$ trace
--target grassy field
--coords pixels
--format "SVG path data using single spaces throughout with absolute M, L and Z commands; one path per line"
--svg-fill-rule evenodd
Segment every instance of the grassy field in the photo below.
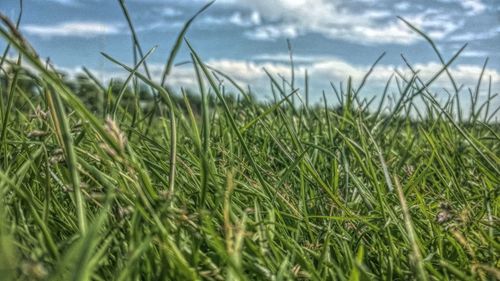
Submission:
M 395 94 L 388 90 L 371 103 L 360 97 L 362 85 L 346 81 L 345 87 L 325 99 L 339 99 L 336 108 L 320 104 L 304 106 L 309 94 L 307 89 L 292 89 L 293 81 L 283 81 L 274 74 L 269 75 L 276 103 L 259 102 L 238 85 L 238 97 L 230 96 L 220 80 L 232 83 L 231 77 L 208 68 L 195 51 L 190 49 L 201 96 L 177 95 L 149 78 L 143 69 L 148 53 L 141 51 L 136 66 L 126 66 L 106 55 L 109 60 L 123 66 L 132 75 L 119 88 L 103 85 L 87 73 L 95 94 L 86 102 L 76 93 L 79 88 L 71 85 L 41 59 L 16 30 L 15 25 L 2 16 L 1 36 L 20 57 L 2 57 L 0 163 L 0 280 L 381 280 L 499 280 L 500 234 L 499 224 L 500 150 L 500 126 L 493 122 L 499 111 L 498 98 L 491 87 L 485 101 L 479 102 L 480 84 L 469 92 L 459 88 L 460 80 L 450 83 L 452 94 L 447 102 L 438 102 L 429 88 L 438 76 L 454 76 L 447 68 L 461 52 L 454 54 L 430 80 L 422 80 L 416 71 L 409 77 L 394 75 L 400 86 Z M 189 22 L 180 34 L 165 69 L 168 75 L 175 56 L 183 41 Z M 153 94 L 148 107 L 140 107 L 139 84 Z M 470 113 L 460 114 L 465 103 L 470 104 Z M 394 103 L 388 107 L 389 96 Z

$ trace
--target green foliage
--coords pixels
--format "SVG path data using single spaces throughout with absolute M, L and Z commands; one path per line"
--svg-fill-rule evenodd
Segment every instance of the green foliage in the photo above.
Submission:
M 422 81 L 416 72 L 412 78 L 395 77 L 400 85 L 395 105 L 389 108 L 382 98 L 377 109 L 370 111 L 351 80 L 336 93 L 340 103 L 335 109 L 325 105 L 293 106 L 292 97 L 298 98 L 303 91 L 278 83 L 274 75 L 269 73 L 277 99 L 275 103 L 259 102 L 238 84 L 239 96 L 228 95 L 218 79 L 231 77 L 209 69 L 190 45 L 200 95 L 187 91 L 180 96 L 154 82 L 139 69 L 141 62 L 129 67 L 106 55 L 108 59 L 130 71 L 134 83 L 114 81 L 104 87 L 87 72 L 70 81 L 46 66 L 3 16 L 4 25 L 0 33 L 23 59 L 14 61 L 3 58 L 1 104 L 2 137 L 0 145 L 0 278 L 11 280 L 365 280 L 373 279 L 392 280 L 486 280 L 499 279 L 500 242 L 499 238 L 500 126 L 489 122 L 497 109 L 491 98 L 483 105 L 473 104 L 472 113 L 457 122 L 459 89 L 447 104 L 438 103 L 427 88 L 439 74 L 446 73 L 453 79 L 447 68 L 460 53 L 455 54 L 430 81 Z M 174 57 L 183 41 L 178 40 L 171 53 Z M 174 58 L 169 58 L 165 73 L 169 73 Z M 416 107 L 419 114 L 411 118 L 408 112 Z

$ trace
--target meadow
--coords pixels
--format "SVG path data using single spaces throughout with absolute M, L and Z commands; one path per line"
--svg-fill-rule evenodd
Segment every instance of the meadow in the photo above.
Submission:
M 194 17 L 182 29 L 169 57 L 162 79 L 155 80 L 145 70 L 148 56 L 153 50 L 143 51 L 139 41 L 135 41 L 136 64 L 129 66 L 104 53 L 105 58 L 131 73 L 126 80 L 104 83 L 87 71 L 74 80 L 64 77 L 37 53 L 8 18 L 1 15 L 0 34 L 8 47 L 1 58 L 0 135 L 0 280 L 500 280 L 500 198 L 500 126 L 495 118 L 500 110 L 496 89 L 489 88 L 487 77 L 479 77 L 476 88 L 464 89 L 448 70 L 463 48 L 446 61 L 432 40 L 408 22 L 408 27 L 423 36 L 442 65 L 431 79 L 424 80 L 408 62 L 411 76 L 395 73 L 396 91 L 388 88 L 371 101 L 360 97 L 366 81 L 348 81 L 324 95 L 325 103 L 309 104 L 309 88 L 296 89 L 293 80 L 268 73 L 274 102 L 260 100 L 226 74 L 209 67 L 184 37 Z M 179 48 L 189 48 L 198 87 L 195 94 L 166 87 L 170 71 L 175 71 L 174 60 Z M 450 77 L 450 97 L 443 102 L 430 89 L 439 76 Z M 326 100 L 336 99 L 336 106 L 327 105 Z M 487 93 L 486 99 L 479 99 L 481 90 Z M 127 16 L 134 37 L 133 24 Z

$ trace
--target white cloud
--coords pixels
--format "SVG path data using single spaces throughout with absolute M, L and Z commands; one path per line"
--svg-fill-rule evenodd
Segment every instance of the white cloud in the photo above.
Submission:
M 139 25 L 135 28 L 137 32 L 141 32 L 145 31 L 146 32 L 156 30 L 164 31 L 167 30 L 174 30 L 176 31 L 182 28 L 185 23 L 184 21 L 175 20 L 175 21 L 166 20 L 160 19 L 161 20 L 154 21 L 150 23 Z
M 341 4 L 346 2 L 339 0 L 332 1 L 324 0 L 278 0 L 274 1 L 262 0 L 240 0 L 239 4 L 258 12 L 261 17 L 265 20 L 265 24 L 246 32 L 247 36 L 252 39 L 263 40 L 272 40 L 285 37 L 295 37 L 310 32 L 318 33 L 330 38 L 339 39 L 362 44 L 383 44 L 387 43 L 406 44 L 411 44 L 421 39 L 389 11 L 374 8 L 366 7 L 355 10 L 348 8 Z M 429 10 L 418 14 L 405 17 L 411 22 L 428 33 L 436 39 L 441 39 L 458 28 L 462 24 L 449 16 Z
M 451 3 L 460 5 L 462 9 L 466 10 L 466 15 L 471 16 L 473 16 L 478 15 L 482 13 L 487 9 L 486 5 L 481 1 L 483 0 L 439 0 L 439 2 L 446 3 Z
M 230 24 L 242 27 L 250 27 L 259 25 L 261 23 L 261 19 L 259 14 L 256 10 L 249 14 L 244 14 L 238 11 L 239 12 L 235 12 L 229 16 L 216 16 L 208 15 L 201 18 L 199 22 L 206 25 L 225 25 Z
M 294 38 L 298 36 L 299 32 L 298 28 L 294 25 L 290 24 L 283 24 L 279 25 L 267 25 L 256 27 L 254 30 L 245 32 L 245 34 L 248 38 L 256 40 L 274 40 L 280 38 Z
M 90 38 L 98 36 L 118 34 L 121 30 L 119 24 L 114 24 L 99 22 L 66 22 L 53 25 L 38 25 L 30 24 L 24 25 L 23 29 L 26 33 L 42 37 L 77 37 Z
M 460 1 L 459 1 L 462 7 L 467 10 L 467 14 L 472 16 L 481 14 L 482 13 L 486 10 L 486 5 L 480 0 L 462 0 Z
M 479 40 L 486 40 L 491 39 L 496 37 L 500 37 L 500 27 L 496 27 L 485 31 L 477 32 L 470 32 L 459 34 L 454 35 L 449 38 L 449 41 L 458 42 L 469 42 Z
M 407 11 L 411 6 L 412 5 L 408 2 L 400 2 L 396 4 L 395 5 L 394 7 L 398 10 L 403 11 Z
M 356 65 L 336 57 L 315 56 L 306 56 L 307 63 L 297 65 L 295 70 L 297 83 L 301 88 L 302 76 L 307 68 L 310 77 L 312 94 L 318 97 L 322 89 L 330 91 L 330 81 L 335 83 L 344 82 L 351 76 L 355 87 L 360 83 L 370 67 L 369 65 Z M 267 69 L 270 73 L 288 78 L 290 74 L 290 66 L 286 61 L 288 54 L 283 53 L 265 54 L 257 57 L 264 58 L 271 56 L 284 59 L 282 61 L 250 61 L 225 59 L 209 60 L 205 63 L 210 66 L 227 74 L 242 86 L 249 85 L 259 94 L 269 93 L 269 80 L 263 69 Z M 411 76 L 411 72 L 401 65 L 392 65 L 382 64 L 377 66 L 369 78 L 366 89 L 382 89 L 389 78 L 396 69 L 401 73 L 405 74 L 408 80 Z M 459 64 L 449 68 L 451 73 L 458 84 L 462 84 L 466 87 L 475 87 L 482 69 L 481 65 Z M 174 68 L 168 82 L 175 87 L 195 87 L 194 73 L 190 64 Z M 431 62 L 429 63 L 418 63 L 412 66 L 419 71 L 419 77 L 426 82 L 442 69 L 442 64 Z M 494 92 L 500 90 L 500 71 L 487 67 L 484 78 L 492 78 Z M 452 86 L 446 74 L 442 73 L 440 77 L 431 85 L 432 89 L 439 91 L 443 88 L 451 89 Z M 162 66 L 158 66 L 158 71 L 152 73 L 157 73 L 159 78 Z M 482 93 L 485 94 L 485 86 Z
M 76 0 L 45 0 L 44 2 L 46 1 L 58 3 L 58 4 L 71 6 L 76 5 L 78 1 Z M 39 0 L 37 1 L 41 2 L 43 1 Z
M 262 62 L 260 61 L 274 62 L 289 63 L 290 58 L 288 53 L 265 53 L 257 55 L 250 57 L 254 61 Z M 306 55 L 294 54 L 293 57 L 294 63 L 299 64 L 306 64 L 321 61 L 325 61 L 329 60 L 336 59 L 336 57 L 327 55 Z
M 364 44 L 386 44 L 390 43 L 405 44 L 410 44 L 415 42 L 420 39 L 401 22 L 398 22 L 380 26 L 363 25 L 333 29 L 324 31 L 328 36 L 354 42 L 358 42 Z
M 229 19 L 229 22 L 236 25 L 241 26 L 251 26 L 258 25 L 261 23 L 261 19 L 259 13 L 255 11 L 253 12 L 252 12 L 250 16 L 246 17 L 245 17 L 239 12 L 234 13 Z
M 161 15 L 168 17 L 173 17 L 177 16 L 182 15 L 182 12 L 179 10 L 174 8 L 168 7 L 166 7 L 162 9 L 160 13 L 161 13 Z
M 485 51 L 466 50 L 465 50 L 459 55 L 462 57 L 468 57 L 481 58 L 485 58 L 489 56 L 489 53 Z

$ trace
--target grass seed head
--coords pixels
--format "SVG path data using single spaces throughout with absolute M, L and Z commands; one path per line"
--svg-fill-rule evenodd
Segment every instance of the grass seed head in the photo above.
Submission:
M 31 119 L 46 120 L 49 115 L 49 112 L 47 111 L 43 111 L 40 105 L 37 105 L 35 108 L 34 112 L 29 116 L 30 118 Z
M 38 130 L 34 130 L 30 132 L 27 135 L 28 139 L 29 137 L 30 139 L 43 137 L 48 135 L 50 133 L 47 131 Z
M 105 150 L 110 156 L 114 158 L 123 153 L 127 144 L 127 139 L 126 135 L 122 132 L 115 120 L 108 116 L 105 120 L 105 129 L 106 131 L 118 145 L 118 147 L 120 151 L 117 151 L 104 142 L 100 144 L 101 148 Z

